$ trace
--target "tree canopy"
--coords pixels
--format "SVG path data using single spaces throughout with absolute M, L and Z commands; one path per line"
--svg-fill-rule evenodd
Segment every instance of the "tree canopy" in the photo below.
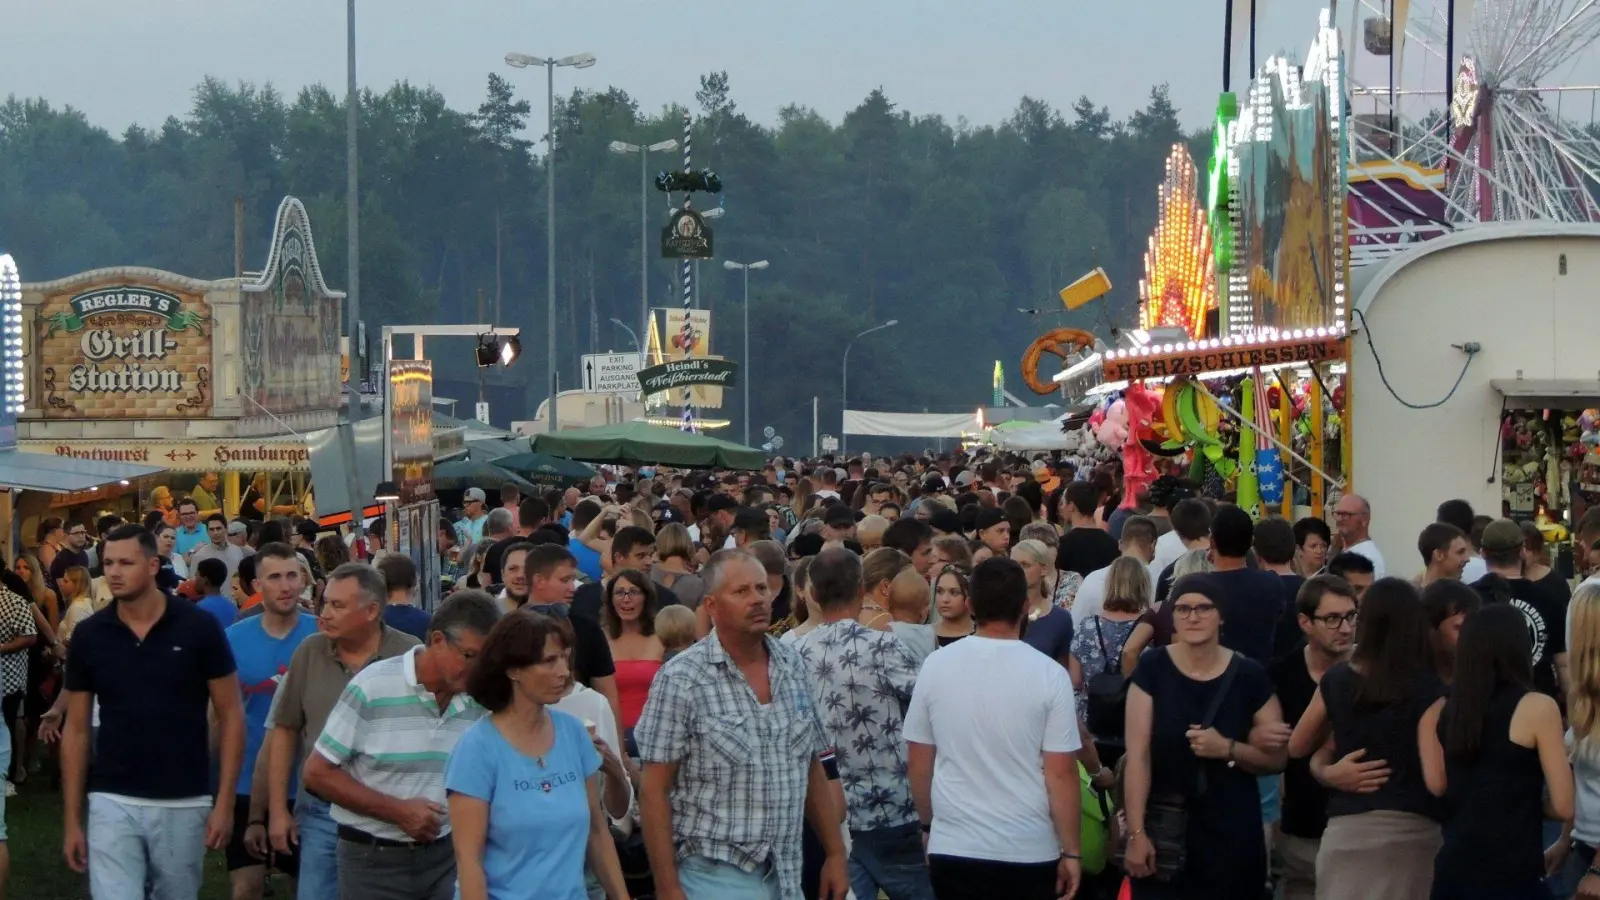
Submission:
M 725 183 L 725 216 L 714 223 L 719 259 L 701 264 L 701 304 L 713 311 L 713 351 L 737 359 L 743 343 L 742 281 L 720 261 L 770 260 L 771 268 L 751 274 L 752 431 L 769 424 L 809 447 L 811 396 L 820 396 L 825 432 L 840 408 L 840 357 L 854 334 L 893 317 L 901 325 L 863 340 L 851 353 L 850 404 L 859 408 L 954 411 L 985 404 L 996 358 L 1012 372 L 1025 345 L 1046 328 L 1070 324 L 1099 330 L 1131 319 L 1165 157 L 1174 141 L 1208 147 L 1209 137 L 1184 135 L 1164 85 L 1152 89 L 1149 104 L 1121 122 L 1084 95 L 1065 113 L 1029 96 L 999 125 L 981 125 L 912 113 L 876 89 L 836 124 L 798 103 L 779 110 L 774 126 L 756 122 L 738 107 L 725 71 L 702 76 L 693 111 L 694 167 L 714 169 Z M 106 265 L 147 265 L 204 278 L 232 272 L 233 199 L 245 199 L 248 267 L 264 262 L 270 218 L 283 194 L 300 196 L 309 209 L 324 270 L 339 285 L 345 271 L 345 115 L 342 97 L 319 84 L 286 98 L 271 87 L 208 78 L 196 87 L 188 113 L 114 136 L 72 108 L 13 96 L 0 106 L 0 244 L 16 256 L 26 281 L 44 280 Z M 496 421 L 530 416 L 544 392 L 546 195 L 544 123 L 510 81 L 492 73 L 476 110 L 453 110 L 436 90 L 404 82 L 362 95 L 360 134 L 362 313 L 368 324 L 478 321 L 479 313 L 524 328 L 523 361 L 500 377 L 526 400 L 524 408 L 495 409 Z M 557 335 L 562 386 L 577 386 L 578 354 L 632 348 L 615 317 L 637 330 L 640 313 L 640 160 L 608 149 L 613 140 L 646 145 L 682 136 L 684 106 L 646 112 L 621 88 L 558 97 L 555 134 L 557 201 Z M 648 189 L 651 307 L 679 305 L 678 266 L 658 257 L 657 230 L 679 201 Z M 1104 266 L 1117 288 L 1107 302 L 1065 314 L 1054 292 L 1095 265 Z M 649 172 L 682 167 L 681 150 L 650 157 Z M 719 415 L 740 421 L 736 390 Z

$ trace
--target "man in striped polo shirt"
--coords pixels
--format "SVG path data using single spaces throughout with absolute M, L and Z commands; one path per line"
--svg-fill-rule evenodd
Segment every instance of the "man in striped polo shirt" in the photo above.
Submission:
M 455 861 L 446 814 L 445 764 L 460 735 L 486 712 L 465 694 L 466 681 L 484 640 L 501 614 L 493 599 L 484 592 L 472 590 L 455 593 L 433 614 L 426 644 L 397 657 L 372 663 L 354 676 L 331 713 L 303 772 L 307 789 L 329 801 L 338 827 L 339 895 L 344 900 L 450 900 L 455 890 Z

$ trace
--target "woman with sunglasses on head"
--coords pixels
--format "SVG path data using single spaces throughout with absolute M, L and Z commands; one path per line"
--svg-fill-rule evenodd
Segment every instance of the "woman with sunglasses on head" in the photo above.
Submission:
M 616 670 L 616 680 L 623 728 L 630 734 L 642 713 L 651 683 L 663 664 L 664 648 L 654 633 L 654 621 L 659 604 L 656 589 L 650 578 L 638 570 L 622 569 L 606 584 L 601 611 L 601 623 L 607 636 Z
M 1292 736 L 1289 749 L 1294 758 L 1312 757 L 1312 775 L 1330 789 L 1327 802 L 1328 823 L 1318 851 L 1316 870 L 1318 900 L 1414 900 L 1427 896 L 1433 879 L 1433 860 L 1440 847 L 1442 809 L 1424 782 L 1417 746 L 1418 724 L 1430 706 L 1444 694 L 1444 686 L 1432 670 L 1427 615 L 1416 588 L 1403 578 L 1382 578 L 1366 591 L 1362 598 L 1351 660 L 1329 667 Z
M 1127 828 L 1126 863 L 1134 900 L 1235 900 L 1261 896 L 1268 872 L 1256 775 L 1281 771 L 1287 758 L 1282 746 L 1287 730 L 1270 680 L 1261 665 L 1220 645 L 1223 592 L 1203 574 L 1181 578 L 1172 589 L 1175 634 L 1171 645 L 1143 654 L 1133 674 L 1126 701 L 1124 799 Z M 1251 743 L 1252 734 L 1261 735 L 1261 747 Z
M 1434 704 L 1422 718 L 1418 731 L 1422 767 L 1428 791 L 1444 800 L 1448 813 L 1442 846 L 1433 862 L 1432 900 L 1543 900 L 1551 895 L 1543 882 L 1550 863 L 1541 834 L 1545 817 L 1568 822 L 1574 818 L 1574 780 L 1563 738 L 1561 712 L 1555 700 L 1533 686 L 1532 646 L 1524 612 L 1509 604 L 1491 603 L 1468 618 L 1462 629 L 1455 662 L 1455 677 L 1449 697 Z M 1592 883 L 1577 896 L 1594 896 Z

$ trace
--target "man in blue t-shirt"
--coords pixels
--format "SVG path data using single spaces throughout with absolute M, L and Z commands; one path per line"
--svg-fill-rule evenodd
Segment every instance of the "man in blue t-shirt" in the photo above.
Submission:
M 416 637 L 421 641 L 426 641 L 431 615 L 416 606 L 417 570 L 413 559 L 398 553 L 386 553 L 379 557 L 374 566 L 385 581 L 387 589 L 387 599 L 383 614 L 384 623 L 389 627 Z
M 264 742 L 267 721 L 276 691 L 299 644 L 318 630 L 316 617 L 300 607 L 299 600 L 305 586 L 304 573 L 294 551 L 287 544 L 269 543 L 256 552 L 257 583 L 261 592 L 260 614 L 242 620 L 227 629 L 226 634 L 238 667 L 245 712 L 247 745 L 243 764 L 236 787 L 233 834 L 225 854 L 235 897 L 261 897 L 266 873 L 266 771 L 258 771 L 258 759 Z M 272 854 L 272 866 L 293 878 L 298 875 L 298 860 L 292 855 Z M 220 564 L 220 560 L 205 560 L 201 564 Z
M 224 594 L 229 580 L 227 566 L 221 559 L 209 558 L 198 561 L 191 580 L 203 598 L 196 603 L 196 607 L 215 617 L 224 631 L 231 627 L 237 619 L 238 608 L 233 600 Z
M 1279 575 L 1249 567 L 1247 557 L 1253 545 L 1255 525 L 1249 514 L 1238 506 L 1226 505 L 1219 508 L 1213 517 L 1211 547 L 1215 568 L 1207 577 L 1220 588 L 1225 600 L 1222 606 L 1223 622 L 1220 639 L 1222 645 L 1246 656 L 1265 666 L 1272 662 L 1277 626 L 1283 610 L 1284 587 Z

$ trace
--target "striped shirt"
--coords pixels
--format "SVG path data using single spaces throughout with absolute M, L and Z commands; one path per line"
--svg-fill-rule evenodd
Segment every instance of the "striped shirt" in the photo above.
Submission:
M 383 794 L 400 799 L 423 798 L 446 806 L 445 771 L 447 761 L 461 735 L 488 712 L 464 694 L 455 695 L 442 713 L 435 696 L 417 681 L 416 658 L 423 648 L 415 647 L 403 655 L 374 662 L 355 675 L 328 716 L 325 727 L 316 744 L 317 751 L 331 763 L 345 768 L 359 784 Z M 334 805 L 331 810 L 334 821 L 380 838 L 402 841 L 411 840 L 397 825 Z M 440 835 L 450 833 L 447 821 Z

